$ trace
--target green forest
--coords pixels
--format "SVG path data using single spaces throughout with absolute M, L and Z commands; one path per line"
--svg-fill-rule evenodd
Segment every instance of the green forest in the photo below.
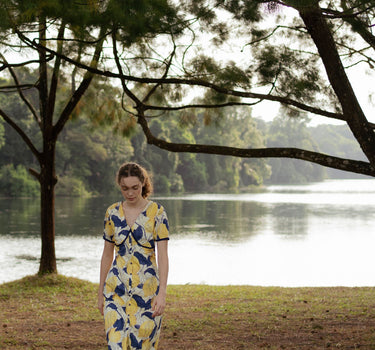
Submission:
M 156 193 L 170 194 L 192 192 L 223 192 L 255 189 L 266 184 L 295 184 L 318 181 L 328 178 L 343 178 L 361 176 L 324 167 L 305 161 L 281 158 L 273 159 L 253 159 L 204 154 L 169 152 L 147 144 L 144 135 L 132 117 L 124 116 L 120 105 L 115 101 L 121 92 L 98 79 L 86 94 L 58 139 L 56 157 L 58 181 L 56 188 L 56 196 L 85 196 L 108 195 L 116 193 L 115 175 L 119 165 L 126 161 L 136 161 L 146 167 L 152 175 Z M 282 110 L 272 122 L 266 122 L 248 115 L 249 111 L 240 107 L 228 107 L 219 111 L 177 112 L 168 112 L 149 121 L 153 135 L 173 142 L 227 145 L 244 148 L 277 147 L 298 147 L 353 159 L 364 159 L 359 146 L 346 125 L 328 125 L 308 126 L 309 120 L 305 115 L 285 116 Z M 39 182 L 29 173 L 29 167 L 38 170 L 38 163 L 21 138 L 8 124 L 1 120 L 0 127 L 0 195 L 4 197 L 40 196 Z M 20 103 L 15 93 L 0 95 L 1 104 L 5 110 L 18 115 L 19 123 L 33 140 L 38 140 L 40 131 L 25 106 Z M 67 86 L 61 86 L 60 90 L 69 90 Z M 31 74 L 25 70 L 23 74 Z

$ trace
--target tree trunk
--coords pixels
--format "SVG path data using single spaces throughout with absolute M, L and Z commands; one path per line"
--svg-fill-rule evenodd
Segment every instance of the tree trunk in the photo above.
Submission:
M 39 68 L 39 83 L 38 87 L 39 93 L 39 106 L 42 123 L 43 147 L 43 151 L 39 156 L 40 169 L 39 179 L 41 190 L 41 256 L 39 270 L 39 275 L 57 273 L 57 268 L 55 250 L 55 223 L 54 190 L 56 182 L 55 165 L 55 150 L 57 138 L 53 135 L 53 108 L 49 108 L 48 87 L 48 78 L 45 45 L 46 47 L 46 18 L 42 15 L 39 20 L 39 36 L 41 47 L 38 51 L 40 61 Z M 52 93 L 56 92 L 52 90 Z
M 350 82 L 347 76 L 338 53 L 332 34 L 328 25 L 323 16 L 320 8 L 317 2 L 313 4 L 315 5 L 298 8 L 301 17 L 304 22 L 309 33 L 317 48 L 320 55 L 330 82 L 342 107 L 344 118 L 356 139 L 357 139 L 364 153 L 370 162 L 373 168 L 375 168 L 375 135 L 373 130 L 366 118 L 356 97 Z
M 52 273 L 57 273 L 55 246 L 55 186 L 57 182 L 55 171 L 55 150 L 56 140 L 50 139 L 45 141 L 45 147 L 43 155 L 41 157 L 41 170 L 39 178 L 41 189 L 41 257 L 39 269 L 39 273 L 40 275 Z

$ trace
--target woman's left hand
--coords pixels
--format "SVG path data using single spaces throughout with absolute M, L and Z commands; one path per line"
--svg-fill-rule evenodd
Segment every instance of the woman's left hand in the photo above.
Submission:
M 152 308 L 153 312 L 152 317 L 159 316 L 160 316 L 163 314 L 166 304 L 166 296 L 160 293 L 155 297 Z

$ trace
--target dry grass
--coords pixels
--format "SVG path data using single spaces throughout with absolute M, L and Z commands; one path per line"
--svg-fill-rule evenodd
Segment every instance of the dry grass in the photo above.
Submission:
M 168 308 L 165 314 L 160 350 L 197 349 L 248 349 L 375 349 L 375 288 L 284 288 L 241 286 L 228 286 L 222 287 L 199 285 L 189 285 L 177 286 L 168 286 Z M 13 282 L 0 285 L 0 349 L 18 350 L 23 349 L 106 349 L 102 319 L 96 308 L 96 284 L 72 278 L 54 275 L 42 277 L 32 276 Z

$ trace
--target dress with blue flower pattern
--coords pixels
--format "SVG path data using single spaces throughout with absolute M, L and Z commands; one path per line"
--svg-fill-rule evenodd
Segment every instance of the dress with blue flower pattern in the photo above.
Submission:
M 108 350 L 125 350 L 132 349 L 153 350 L 158 348 L 162 316 L 152 317 L 152 303 L 159 290 L 159 281 L 155 250 L 155 242 L 169 239 L 169 227 L 166 212 L 161 205 L 150 200 L 146 207 L 139 215 L 132 227 L 127 224 L 122 206 L 122 202 L 118 202 L 112 205 L 107 209 L 104 222 L 104 239 L 115 244 L 115 257 L 106 279 L 103 293 L 105 298 L 104 317 L 108 346 Z

